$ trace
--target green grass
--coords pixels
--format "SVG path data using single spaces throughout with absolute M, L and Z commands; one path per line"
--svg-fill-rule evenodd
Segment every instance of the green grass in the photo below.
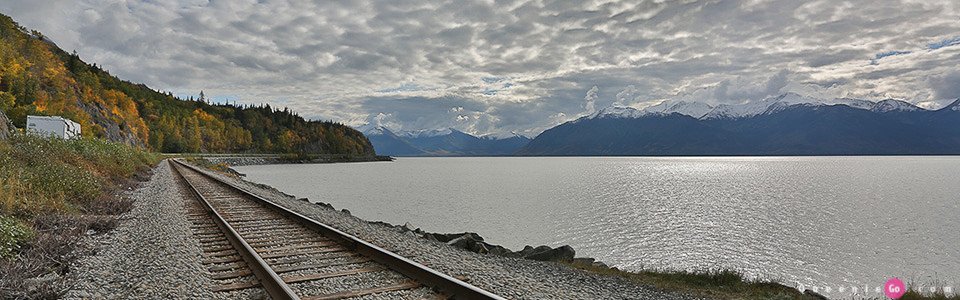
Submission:
M 113 228 L 117 223 L 117 215 L 129 210 L 132 204 L 129 200 L 116 196 L 114 191 L 160 161 L 160 156 L 135 147 L 94 139 L 63 140 L 19 133 L 15 133 L 6 140 L 0 140 L 0 280 L 0 298 L 57 298 L 63 289 L 62 282 L 52 282 L 41 285 L 30 283 L 32 278 L 51 273 L 63 275 L 76 254 L 74 248 L 86 231 L 102 232 Z
M 26 243 L 32 239 L 35 233 L 31 228 L 15 218 L 6 216 L 0 215 L 0 259 L 8 258 L 19 252 L 19 251 Z

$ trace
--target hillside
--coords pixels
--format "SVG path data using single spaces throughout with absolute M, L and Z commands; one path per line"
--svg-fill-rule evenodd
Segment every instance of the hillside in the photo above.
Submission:
M 800 103 L 778 102 L 782 97 L 757 110 L 754 104 L 742 107 L 718 107 L 711 111 L 643 111 L 621 108 L 604 110 L 595 115 L 565 123 L 545 131 L 517 153 L 521 155 L 901 155 L 960 154 L 960 100 L 939 110 L 931 111 L 893 100 L 865 103 L 850 100 L 848 104 Z
M 372 145 L 361 133 L 341 124 L 317 121 L 309 121 L 286 109 L 276 109 L 269 106 L 239 106 L 208 103 L 202 99 L 191 101 L 176 98 L 170 93 L 159 92 L 144 85 L 121 80 L 99 67 L 85 63 L 77 55 L 64 52 L 37 31 L 28 31 L 6 15 L 0 14 L 0 109 L 6 113 L 17 128 L 24 128 L 26 115 L 60 115 L 81 123 L 83 136 L 102 138 L 163 152 L 298 152 L 360 156 L 369 156 L 375 154 Z

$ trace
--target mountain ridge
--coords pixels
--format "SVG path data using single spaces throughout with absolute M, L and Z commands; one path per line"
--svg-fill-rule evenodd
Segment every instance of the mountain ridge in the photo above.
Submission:
M 886 99 L 868 104 L 858 101 L 850 105 L 843 103 L 802 102 L 790 104 L 795 96 L 767 98 L 749 114 L 739 115 L 734 114 L 708 113 L 698 118 L 677 112 L 647 112 L 618 108 L 609 110 L 611 114 L 598 113 L 559 125 L 543 132 L 515 154 L 521 155 L 802 155 L 895 155 L 918 154 L 960 154 L 960 99 L 938 110 L 926 110 L 900 100 Z
M 720 104 L 715 106 L 697 102 L 689 102 L 681 100 L 675 101 L 668 100 L 655 105 L 641 109 L 625 106 L 612 106 L 604 108 L 587 117 L 636 117 L 648 114 L 661 114 L 678 113 L 700 119 L 744 118 L 775 111 L 780 108 L 792 105 L 844 105 L 854 108 L 868 110 L 875 110 L 883 112 L 894 110 L 905 110 L 912 111 L 924 109 L 902 100 L 892 99 L 887 99 L 876 101 L 848 98 L 820 99 L 804 96 L 794 93 L 785 93 L 780 95 L 740 104 Z
M 386 127 L 369 124 L 356 128 L 367 136 L 378 153 L 382 155 L 399 156 L 499 156 L 510 155 L 531 140 L 520 135 L 503 138 L 488 136 L 476 136 L 451 128 L 447 128 L 394 133 Z

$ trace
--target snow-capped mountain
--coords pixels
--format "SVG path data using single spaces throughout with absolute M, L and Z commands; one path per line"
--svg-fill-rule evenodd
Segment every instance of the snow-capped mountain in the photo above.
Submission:
M 516 153 L 520 155 L 876 155 L 931 154 L 956 155 L 960 153 L 960 99 L 936 111 L 926 110 L 904 101 L 888 99 L 877 102 L 850 98 L 818 99 L 792 94 L 784 94 L 752 102 L 733 105 L 719 105 L 697 118 L 701 111 L 685 108 L 694 107 L 685 102 L 667 102 L 659 104 L 648 111 L 624 107 L 604 108 L 595 115 L 562 124 L 545 131 Z
M 366 135 L 380 135 L 385 134 L 385 131 L 389 131 L 389 130 L 382 126 L 377 125 L 372 123 L 370 123 L 354 128 L 358 131 Z
M 509 132 L 497 134 L 490 134 L 479 136 L 478 137 L 482 139 L 493 140 L 502 140 L 516 138 L 520 138 L 529 139 L 529 138 L 514 131 Z
M 413 145 L 404 138 L 397 135 L 385 127 L 372 124 L 369 124 L 355 128 L 365 135 L 374 147 L 375 152 L 381 155 L 402 156 L 419 155 L 425 152 Z
M 762 114 L 776 112 L 786 107 L 799 104 L 822 105 L 824 102 L 814 98 L 804 96 L 794 93 L 787 93 L 774 97 L 770 97 L 757 101 L 752 101 L 740 104 L 722 104 L 715 107 L 699 119 L 738 119 L 751 117 Z M 848 101 L 851 103 L 861 104 L 854 101 Z
M 736 119 L 754 116 L 765 112 L 771 105 L 770 100 L 764 99 L 766 100 L 757 101 L 734 105 L 724 104 L 719 105 L 703 116 L 702 119 Z
M 677 113 L 690 116 L 695 118 L 699 118 L 711 111 L 713 107 L 707 104 L 700 102 L 693 102 L 679 101 L 675 102 L 669 101 L 665 101 L 659 104 L 645 108 L 644 111 L 650 113 L 655 113 L 666 114 Z
M 649 113 L 645 111 L 636 109 L 636 108 L 624 106 L 612 106 L 601 109 L 592 116 L 587 117 L 590 118 L 636 118 L 641 117 Z
M 785 94 L 740 104 L 722 104 L 714 106 L 698 102 L 674 101 L 668 100 L 641 110 L 630 107 L 620 106 L 613 106 L 602 109 L 587 118 L 637 118 L 653 114 L 664 114 L 677 113 L 705 120 L 730 119 L 742 119 L 764 114 L 774 113 L 787 107 L 800 104 L 810 106 L 844 105 L 854 108 L 882 113 L 896 111 L 917 111 L 923 109 L 907 102 L 893 99 L 888 99 L 876 102 L 868 100 L 848 98 L 820 99 L 801 95 L 794 93 L 785 93 Z
M 440 128 L 438 129 L 430 129 L 411 131 L 407 131 L 399 132 L 398 135 L 409 138 L 420 138 L 440 136 L 452 134 L 453 130 L 449 128 Z
M 838 98 L 833 100 L 833 104 L 841 104 L 849 106 L 855 108 L 869 110 L 873 109 L 877 103 L 872 101 L 864 100 L 860 99 L 844 98 Z
M 868 108 L 869 110 L 882 113 L 896 111 L 918 111 L 923 109 L 907 102 L 899 100 L 891 99 L 886 99 L 875 103 L 872 107 Z
M 958 99 L 956 100 L 950 104 L 938 110 L 939 111 L 960 111 L 960 99 Z
M 400 156 L 484 156 L 507 155 L 511 154 L 528 143 L 531 139 L 517 134 L 479 137 L 450 128 L 411 131 L 395 133 L 384 127 L 370 124 L 356 128 L 365 134 L 373 145 L 376 152 L 381 155 Z
M 791 104 L 781 101 L 772 102 L 764 108 L 765 103 L 778 99 L 772 98 L 754 105 L 719 106 L 700 119 L 674 114 L 647 113 L 635 118 L 625 117 L 582 118 L 575 122 L 568 122 L 546 130 L 519 151 L 519 155 L 835 155 L 960 154 L 960 104 L 960 100 L 936 111 L 923 110 L 908 103 L 894 100 L 876 102 L 871 107 L 862 102 L 852 105 L 820 102 Z M 606 116 L 629 116 L 637 111 L 623 109 L 609 111 Z

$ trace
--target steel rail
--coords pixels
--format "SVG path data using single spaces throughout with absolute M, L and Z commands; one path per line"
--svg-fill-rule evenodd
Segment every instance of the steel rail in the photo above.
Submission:
M 237 191 L 255 201 L 286 216 L 290 219 L 318 232 L 325 236 L 339 241 L 342 245 L 363 255 L 393 270 L 456 299 L 506 299 L 497 295 L 442 273 L 416 262 L 322 223 L 275 203 L 232 183 L 220 179 L 194 166 L 178 160 L 173 160 L 178 164 L 193 170 L 207 178 Z
M 240 255 L 257 278 L 260 284 L 271 298 L 276 300 L 285 299 L 301 299 L 295 293 L 252 247 L 240 235 L 213 207 L 209 202 L 190 181 L 186 179 L 179 169 L 174 167 L 175 171 L 183 181 L 187 183 L 193 193 L 199 200 L 202 204 L 202 207 L 206 210 L 234 248 Z

